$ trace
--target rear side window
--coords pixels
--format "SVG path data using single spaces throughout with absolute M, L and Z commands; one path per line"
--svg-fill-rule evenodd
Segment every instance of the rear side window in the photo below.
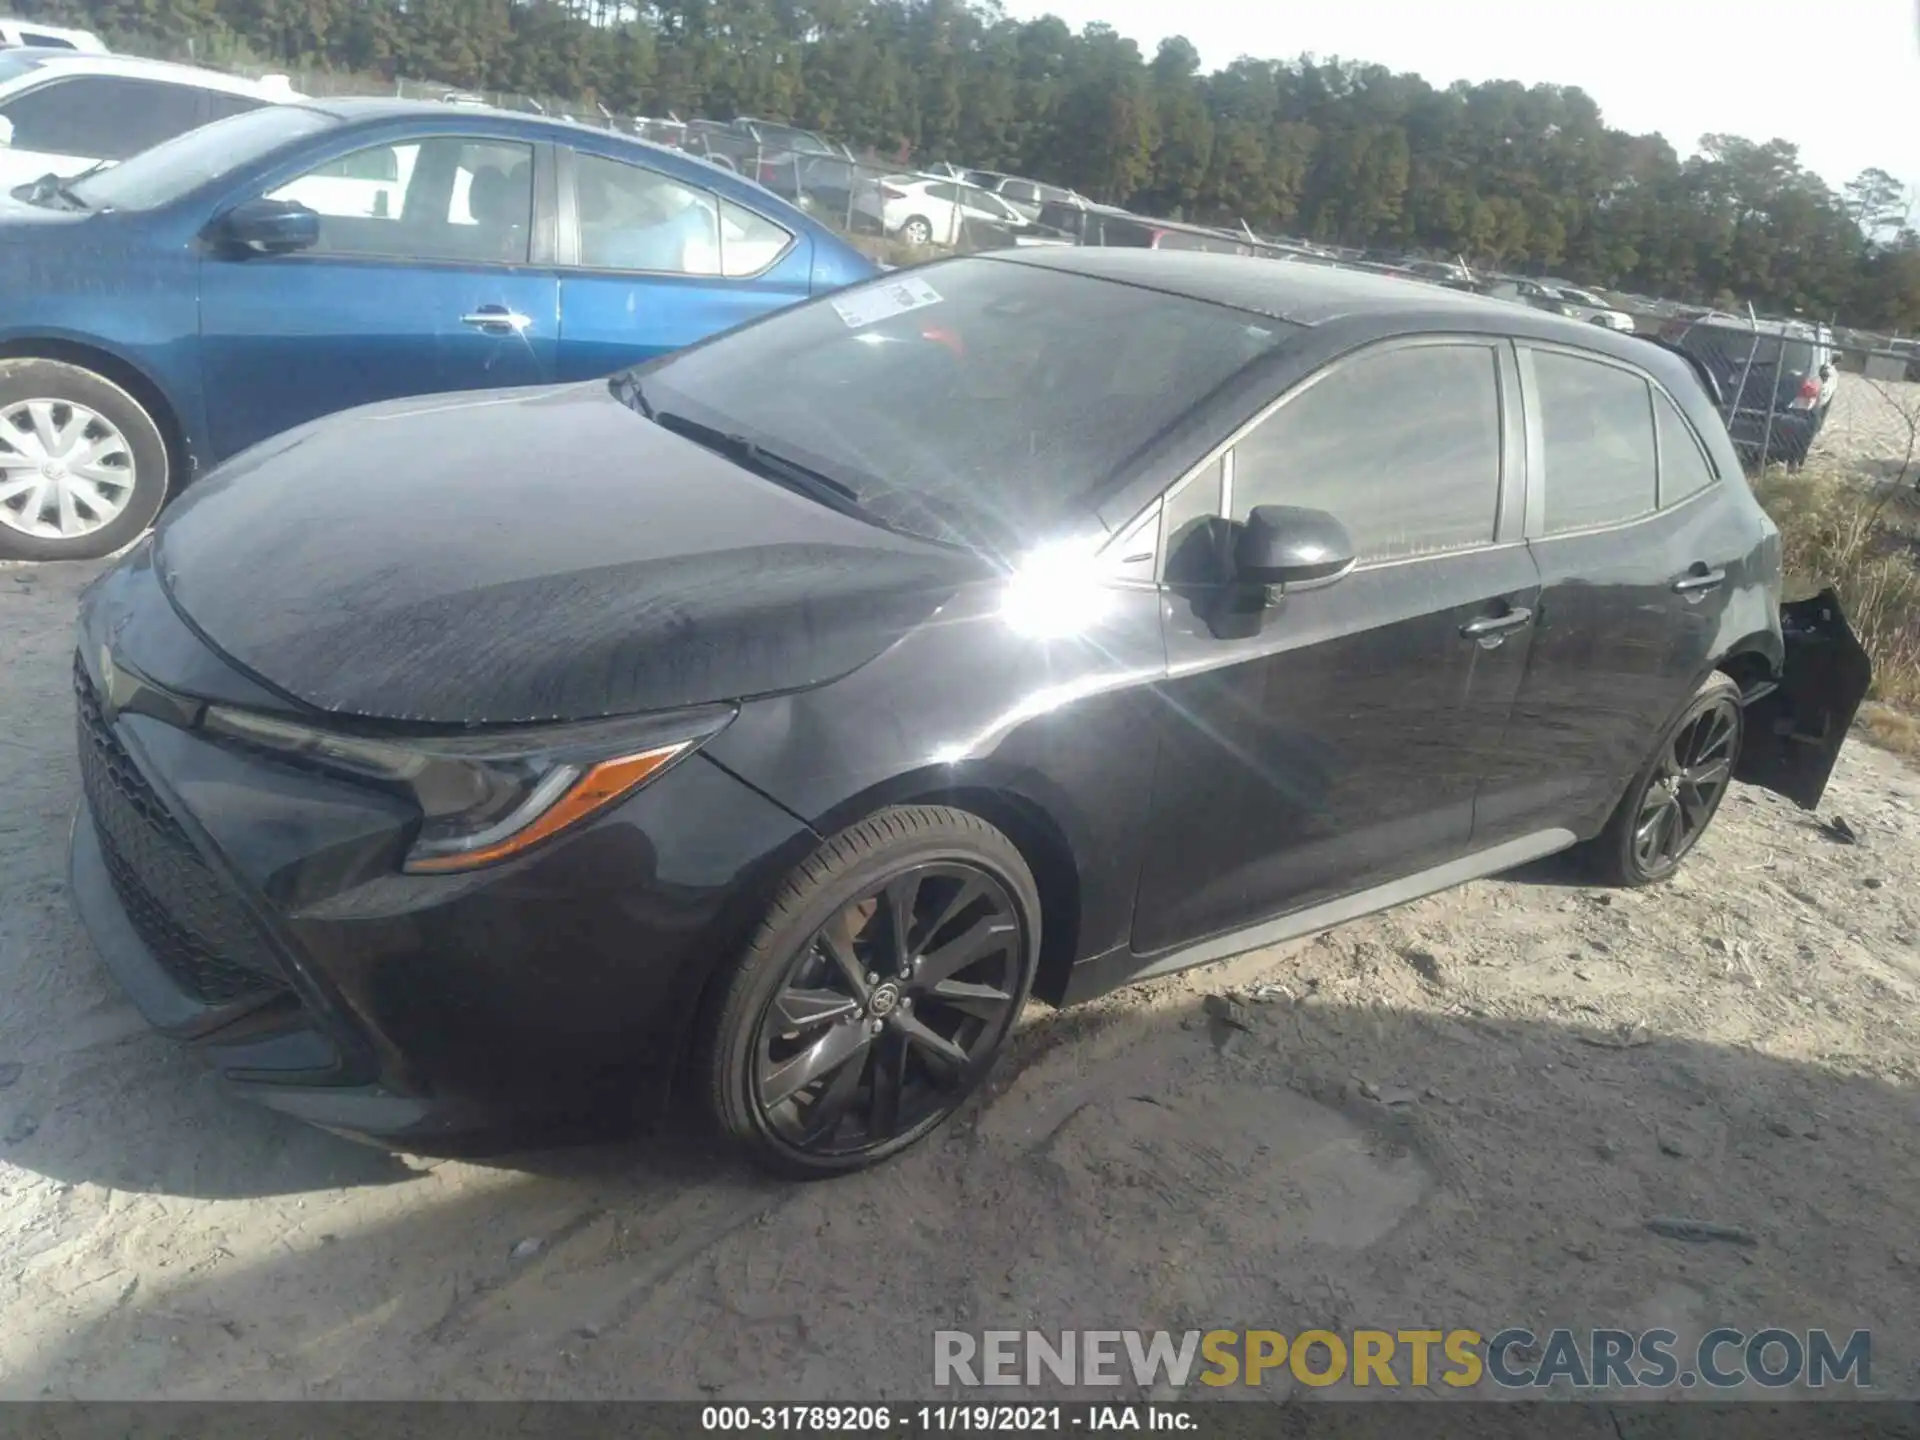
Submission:
M 770 220 L 731 201 L 721 200 L 720 205 L 720 248 L 722 272 L 727 277 L 742 277 L 756 275 L 771 265 L 786 251 L 793 238 L 790 232 Z
M 1361 562 L 1418 556 L 1487 543 L 1494 537 L 1501 474 L 1499 405 L 1494 350 L 1482 344 L 1412 346 L 1383 351 L 1342 363 L 1276 411 L 1235 446 L 1232 519 L 1244 521 L 1255 504 L 1286 504 L 1326 510 L 1346 524 Z
M 579 264 L 586 268 L 696 275 L 721 274 L 722 229 L 717 199 L 706 191 L 686 186 L 656 171 L 585 153 L 575 154 L 575 181 L 579 222 Z M 740 253 L 750 258 L 754 252 L 751 245 Z
M 120 161 L 197 127 L 201 122 L 201 91 L 195 87 L 137 79 L 103 76 L 77 76 L 48 82 L 13 98 L 0 111 L 14 124 L 13 149 L 99 160 Z
M 1550 534 L 1627 521 L 1652 512 L 1657 504 L 1655 448 L 1650 388 L 1644 379 L 1614 366 L 1553 352 L 1534 352 L 1533 363 L 1544 436 L 1545 532 Z
M 1706 488 L 1716 477 L 1709 461 L 1692 429 L 1667 397 L 1655 391 L 1654 402 L 1659 454 L 1658 500 L 1662 507 L 1673 505 Z

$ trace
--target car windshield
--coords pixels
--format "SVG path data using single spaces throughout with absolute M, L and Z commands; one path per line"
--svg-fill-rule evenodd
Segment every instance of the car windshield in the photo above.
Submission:
M 1119 473 L 1141 450 L 1250 361 L 1282 344 L 1295 326 L 1223 306 L 1004 260 L 972 258 L 949 261 L 839 292 L 651 365 L 637 377 L 655 415 L 684 417 L 815 469 L 846 489 L 872 517 L 897 530 L 1002 555 L 1016 551 Z
M 206 183 L 249 164 L 288 141 L 323 130 L 338 122 L 332 117 L 297 105 L 267 105 L 187 132 L 70 185 L 70 193 L 94 210 L 146 210 L 168 204 Z
M 13 80 L 40 66 L 42 57 L 18 50 L 11 51 L 0 48 L 0 83 Z

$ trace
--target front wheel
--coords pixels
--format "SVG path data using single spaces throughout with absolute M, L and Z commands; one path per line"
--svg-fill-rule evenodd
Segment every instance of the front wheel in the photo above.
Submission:
M 153 418 L 130 394 L 97 373 L 75 365 L 43 359 L 0 360 L 0 559 L 48 561 L 94 558 L 110 554 L 138 536 L 158 513 L 168 488 L 168 458 L 164 440 Z
M 732 974 L 714 1016 L 707 1048 L 707 1092 L 717 1122 L 762 1163 L 781 1173 L 809 1178 L 854 1171 L 897 1153 L 935 1129 L 975 1090 L 996 1058 L 1032 985 L 1040 934 L 1039 898 L 1029 867 L 1007 837 L 972 813 L 936 806 L 903 806 L 883 810 L 826 841 L 792 872 Z
M 1589 854 L 1597 878 L 1604 883 L 1635 887 L 1664 880 L 1674 873 L 1711 823 L 1732 781 L 1744 735 L 1739 686 L 1729 677 L 1717 672 L 1704 681 L 1682 712 L 1665 730 L 1601 835 L 1591 842 Z
M 915 216 L 908 219 L 902 227 L 901 234 L 904 241 L 910 245 L 917 247 L 925 247 L 932 242 L 932 229 L 929 221 L 922 217 Z

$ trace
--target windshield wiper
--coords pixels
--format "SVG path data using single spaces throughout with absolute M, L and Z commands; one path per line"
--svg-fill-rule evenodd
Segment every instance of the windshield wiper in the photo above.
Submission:
M 623 371 L 612 376 L 608 383 L 610 391 L 617 400 L 635 410 L 648 420 L 655 420 L 653 408 L 644 393 L 637 375 L 631 371 Z
M 752 440 L 672 413 L 653 415 L 650 408 L 641 410 L 660 426 L 730 458 L 829 507 L 867 520 L 874 518 L 860 502 L 858 494 L 852 487 L 796 460 L 767 450 Z M 625 383 L 636 409 L 646 403 L 631 378 Z
M 14 190 L 15 196 L 29 203 L 43 206 L 56 199 L 63 201 L 72 208 L 84 211 L 91 209 L 89 203 L 71 188 L 73 184 L 103 167 L 96 165 L 83 174 L 72 179 L 64 179 L 50 172 L 29 184 Z

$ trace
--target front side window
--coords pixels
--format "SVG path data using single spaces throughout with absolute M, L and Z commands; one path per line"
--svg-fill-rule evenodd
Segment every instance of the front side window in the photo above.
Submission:
M 1491 542 L 1497 518 L 1501 475 L 1500 415 L 1494 350 L 1487 345 L 1463 344 L 1407 346 L 1366 354 L 1340 364 L 1273 413 L 1234 447 L 1233 519 L 1244 521 L 1255 504 L 1286 504 L 1325 510 L 1344 522 L 1362 563 L 1436 553 Z
M 1550 534 L 1631 520 L 1652 512 L 1657 505 L 1655 447 L 1650 387 L 1643 378 L 1615 366 L 1554 352 L 1534 352 L 1533 364 L 1544 439 L 1545 531 Z
M 19 150 L 118 162 L 196 128 L 201 123 L 201 91 L 194 87 L 123 77 L 85 75 L 53 80 L 12 98 L 0 110 L 13 125 L 12 147 Z
M 329 161 L 269 193 L 269 198 L 299 202 L 322 217 L 320 240 L 308 253 L 314 255 L 466 263 L 525 263 L 532 223 L 532 147 L 524 144 L 446 136 L 372 146 Z
M 786 311 L 655 363 L 638 376 L 648 404 L 660 417 L 680 416 L 802 462 L 852 490 L 862 507 L 898 529 L 1003 555 L 1040 541 L 1062 512 L 1088 503 L 1154 440 L 1253 360 L 1285 343 L 1297 327 L 1204 302 L 1006 261 L 961 258 L 864 284 Z
M 576 153 L 575 170 L 580 240 L 579 263 L 586 268 L 705 275 L 722 274 L 721 231 L 717 201 L 710 193 L 681 184 L 656 171 L 590 154 Z

